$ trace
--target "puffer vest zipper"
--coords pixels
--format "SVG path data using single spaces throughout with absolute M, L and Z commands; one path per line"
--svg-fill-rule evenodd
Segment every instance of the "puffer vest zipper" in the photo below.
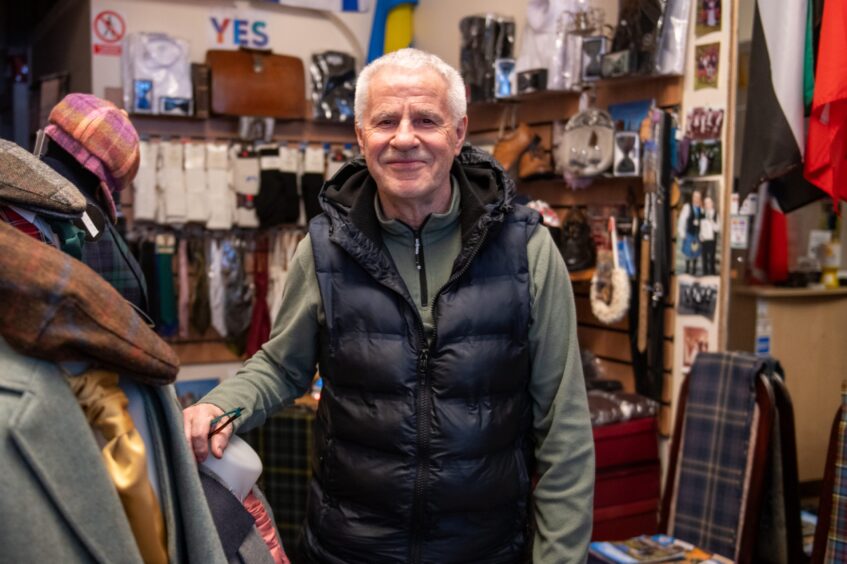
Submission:
M 380 562 L 518 562 L 524 558 L 528 544 L 529 479 L 531 404 L 528 389 L 530 368 L 528 338 L 530 295 L 526 246 L 538 217 L 520 206 L 497 221 L 484 217 L 479 237 L 470 237 L 450 281 L 433 298 L 435 335 L 431 343 L 426 341 L 420 315 L 388 256 L 351 224 L 321 216 L 311 223 L 310 234 L 326 321 L 321 335 L 320 366 L 324 387 L 314 432 L 314 470 L 305 535 L 306 549 L 316 561 L 333 563 Z

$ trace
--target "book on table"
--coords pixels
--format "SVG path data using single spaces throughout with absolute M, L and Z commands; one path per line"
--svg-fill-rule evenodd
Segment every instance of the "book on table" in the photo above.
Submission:
M 709 553 L 681 540 L 665 535 L 643 535 L 620 541 L 605 541 L 591 542 L 589 550 L 590 554 L 596 559 L 613 564 L 656 564 L 666 562 L 712 564 L 724 564 L 731 561 L 725 558 Z

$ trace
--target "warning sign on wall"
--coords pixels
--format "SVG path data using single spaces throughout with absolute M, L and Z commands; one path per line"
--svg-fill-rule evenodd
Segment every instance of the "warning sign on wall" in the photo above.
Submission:
M 114 10 L 103 10 L 93 14 L 92 21 L 92 39 L 93 53 L 96 55 L 121 56 L 121 42 L 126 33 L 126 20 L 121 14 Z

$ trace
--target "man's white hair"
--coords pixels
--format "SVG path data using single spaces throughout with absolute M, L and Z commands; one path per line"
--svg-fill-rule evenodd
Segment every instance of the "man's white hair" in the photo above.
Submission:
M 378 71 L 387 67 L 393 67 L 404 70 L 413 71 L 427 68 L 435 71 L 445 80 L 447 87 L 447 98 L 448 108 L 452 118 L 456 123 L 467 114 L 467 102 L 464 82 L 459 72 L 436 55 L 412 48 L 405 48 L 387 54 L 373 61 L 364 68 L 357 79 L 354 106 L 356 124 L 361 125 L 368 104 L 370 81 Z

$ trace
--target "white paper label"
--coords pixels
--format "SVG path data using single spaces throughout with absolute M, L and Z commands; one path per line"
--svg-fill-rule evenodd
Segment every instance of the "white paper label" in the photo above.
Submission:
M 281 160 L 279 156 L 260 156 L 260 166 L 261 170 L 280 170 Z
M 746 216 L 733 215 L 730 220 L 730 244 L 732 249 L 748 249 L 748 244 L 749 218 Z
M 294 148 L 280 147 L 279 151 L 280 165 L 280 171 L 287 172 L 298 173 L 298 162 L 300 155 L 299 149 Z
M 304 165 L 304 172 L 323 174 L 325 169 L 325 154 L 323 148 L 319 147 L 310 147 L 305 150 Z
M 96 238 L 98 236 L 99 232 L 98 228 L 97 228 L 87 212 L 85 210 L 81 218 L 84 225 L 92 239 Z

